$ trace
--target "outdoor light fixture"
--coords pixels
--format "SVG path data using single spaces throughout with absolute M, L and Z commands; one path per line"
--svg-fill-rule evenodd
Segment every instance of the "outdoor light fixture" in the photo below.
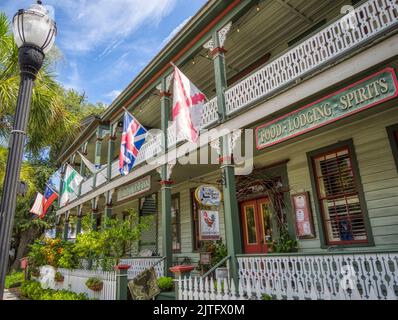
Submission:
M 45 56 L 51 49 L 54 43 L 56 34 L 56 24 L 50 16 L 49 11 L 43 6 L 41 1 L 37 1 L 37 3 L 32 5 L 28 10 L 19 10 L 13 19 L 13 30 L 15 42 L 19 49 L 18 55 L 20 68 L 20 87 L 14 120 L 13 128 L 10 134 L 9 141 L 9 149 L 3 188 L 3 192 L 0 205 L 0 301 L 3 297 L 4 287 L 9 257 L 10 245 L 15 213 L 17 194 L 20 190 L 20 172 L 24 149 L 32 94 L 33 84 L 42 66 Z

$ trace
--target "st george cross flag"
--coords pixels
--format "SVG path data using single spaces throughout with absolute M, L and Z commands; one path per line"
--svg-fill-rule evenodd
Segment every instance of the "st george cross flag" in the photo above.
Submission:
M 184 138 L 191 142 L 196 143 L 199 136 L 200 125 L 203 109 L 206 99 L 205 95 L 175 66 L 174 75 L 173 98 L 173 109 L 172 111 L 173 119 L 176 123 L 177 136 Z
M 30 211 L 30 213 L 32 213 L 40 217 L 43 215 L 43 206 L 44 196 L 40 193 L 38 192 L 34 203 Z
M 139 151 L 144 143 L 147 134 L 147 130 L 139 123 L 133 115 L 126 111 L 124 115 L 123 127 L 123 131 L 121 139 L 121 143 L 119 159 L 119 170 L 122 175 L 127 175 L 131 170 L 138 155 Z
M 72 194 L 76 194 L 78 190 L 80 183 L 84 180 L 82 176 L 75 170 L 69 165 L 67 165 L 64 177 L 62 184 L 62 191 L 60 199 L 60 205 L 62 206 L 68 203 Z
M 58 197 L 58 193 L 55 192 L 52 188 L 47 185 L 46 186 L 44 193 L 43 206 L 43 211 L 41 216 L 39 217 L 42 218 L 47 212 L 47 211 L 52 204 Z

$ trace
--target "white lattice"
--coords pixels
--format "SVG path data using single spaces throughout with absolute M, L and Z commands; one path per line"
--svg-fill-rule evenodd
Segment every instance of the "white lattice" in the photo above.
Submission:
M 218 121 L 218 112 L 217 97 L 214 97 L 214 98 L 210 100 L 204 105 L 202 114 L 201 125 L 200 124 L 201 129 L 203 129 L 207 128 Z
M 243 108 L 258 99 L 266 97 L 287 84 L 301 77 L 354 48 L 359 46 L 372 37 L 390 28 L 398 23 L 398 0 L 369 0 L 345 16 L 325 28 L 294 48 L 268 64 L 242 81 L 228 89 L 225 94 L 227 114 L 233 113 Z M 350 26 L 355 25 L 355 29 L 350 28 Z
M 259 284 L 261 292 L 282 299 L 302 299 L 306 298 L 328 300 L 351 300 L 355 299 L 370 300 L 398 300 L 398 253 L 369 253 L 365 254 L 289 256 L 238 257 L 240 279 L 245 287 Z
M 154 267 L 158 278 L 163 277 L 164 273 L 164 260 L 159 257 L 145 258 L 147 257 L 136 257 L 138 258 L 121 259 L 120 264 L 132 266 L 128 270 L 128 279 L 133 279 L 146 270 L 152 267 Z

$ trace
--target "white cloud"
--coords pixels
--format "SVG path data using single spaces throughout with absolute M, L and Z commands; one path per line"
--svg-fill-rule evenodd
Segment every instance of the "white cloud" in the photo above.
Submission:
M 78 65 L 75 61 L 72 61 L 68 63 L 68 67 L 67 67 L 70 72 L 68 72 L 68 75 L 66 80 L 63 84 L 63 86 L 67 89 L 73 89 L 79 92 L 82 90 L 82 82 L 79 70 Z
M 112 90 L 112 91 L 106 94 L 106 97 L 112 100 L 112 101 L 116 99 L 121 93 L 121 91 L 119 90 Z
M 182 30 L 183 28 L 188 22 L 192 17 L 193 16 L 191 16 L 186 19 L 171 32 L 162 42 L 161 47 L 165 46 L 172 38 L 178 34 L 178 32 Z
M 63 30 L 60 30 L 60 39 L 63 48 L 78 53 L 84 53 L 95 49 L 99 46 L 105 46 L 102 55 L 107 55 L 122 43 L 125 38 L 133 33 L 139 27 L 144 24 L 157 25 L 162 19 L 172 11 L 176 4 L 177 0 L 99 0 L 95 1 L 81 0 L 63 0 L 62 2 L 53 0 L 47 0 L 48 4 L 54 5 L 56 11 L 62 11 L 62 16 L 67 22 Z

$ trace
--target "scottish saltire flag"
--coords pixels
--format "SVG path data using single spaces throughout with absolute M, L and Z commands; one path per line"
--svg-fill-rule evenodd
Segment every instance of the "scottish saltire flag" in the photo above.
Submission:
M 120 153 L 119 158 L 119 170 L 122 175 L 127 175 L 131 170 L 138 155 L 139 151 L 144 143 L 147 134 L 147 130 L 139 123 L 133 115 L 126 111 L 124 115 L 123 127 L 123 131 L 121 141 Z
M 31 209 L 30 208 L 30 213 L 32 213 L 40 217 L 43 215 L 43 206 L 44 196 L 40 193 L 38 192 L 34 203 Z
M 63 187 L 62 188 L 62 192 L 60 198 L 60 206 L 62 206 L 68 203 L 72 194 L 77 194 L 78 188 L 81 182 L 84 180 L 82 176 L 68 164 L 66 167 L 65 175 L 62 183 Z
M 44 193 L 43 206 L 43 211 L 41 216 L 40 217 L 40 218 L 44 217 L 47 212 L 47 211 L 52 204 L 58 197 L 58 193 L 55 192 L 52 188 L 47 185 L 46 186 Z
M 76 152 L 80 155 L 81 159 L 85 165 L 91 173 L 96 174 L 99 172 L 106 178 L 107 178 L 106 172 L 102 171 L 101 170 L 108 166 L 106 165 L 108 164 L 103 165 L 99 164 L 96 164 L 96 165 L 90 162 L 84 155 L 79 152 Z
M 175 65 L 174 67 L 173 105 L 172 113 L 176 126 L 177 135 L 191 142 L 196 143 L 199 136 L 200 124 L 204 105 L 206 101 L 206 96 L 182 73 Z
M 60 192 L 61 178 L 61 169 L 58 169 L 49 179 L 48 183 L 47 184 L 50 188 L 54 190 L 58 193 Z

